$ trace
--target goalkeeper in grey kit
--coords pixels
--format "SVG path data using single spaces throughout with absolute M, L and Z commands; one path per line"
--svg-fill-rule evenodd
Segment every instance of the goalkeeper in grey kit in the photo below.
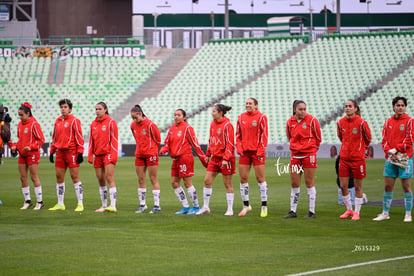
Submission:
M 407 105 L 407 98 L 398 96 L 392 100 L 392 104 L 395 114 L 384 122 L 382 146 L 385 153 L 384 178 L 384 185 L 385 183 L 383 202 L 383 212 L 372 220 L 379 221 L 390 219 L 389 212 L 393 197 L 393 190 L 396 178 L 400 177 L 404 195 L 404 200 L 406 212 L 403 222 L 412 222 L 412 218 L 411 211 L 413 203 L 413 195 L 411 189 L 411 179 L 413 175 L 413 142 L 414 136 L 413 119 L 405 113 Z

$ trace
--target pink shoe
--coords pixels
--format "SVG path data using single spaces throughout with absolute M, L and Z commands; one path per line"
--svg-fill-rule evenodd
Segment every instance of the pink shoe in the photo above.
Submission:
M 351 219 L 352 220 L 356 221 L 354 220 L 360 220 L 360 215 L 357 213 L 355 211 Z
M 339 218 L 344 219 L 350 217 L 354 215 L 354 212 L 351 210 L 346 210 L 346 212 L 342 214 Z

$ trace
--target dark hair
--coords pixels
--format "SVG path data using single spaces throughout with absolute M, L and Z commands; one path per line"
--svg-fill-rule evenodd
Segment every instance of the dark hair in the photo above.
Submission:
M 109 114 L 108 112 L 108 108 L 106 104 L 107 103 L 105 103 L 101 101 L 102 102 L 99 102 L 95 105 L 101 105 L 105 108 L 103 109 L 106 109 L 106 112 L 104 113 Z
M 71 110 L 73 106 L 73 105 L 71 101 L 70 100 L 65 98 L 65 99 L 60 100 L 58 104 L 59 104 L 60 108 L 63 104 L 67 104 Z
M 186 110 L 180 109 L 175 110 L 177 111 L 181 111 L 181 113 L 182 113 L 184 118 L 188 117 L 187 116 L 186 112 L 184 111 Z M 186 119 L 183 120 L 186 122 Z
M 216 107 L 218 111 L 223 113 L 223 117 L 227 112 L 228 110 L 229 112 L 232 108 L 231 106 L 227 106 L 222 104 L 216 104 L 215 107 Z
M 296 113 L 295 110 L 298 105 L 302 103 L 306 105 L 306 103 L 304 101 L 300 100 L 294 100 L 293 105 L 292 103 L 293 111 L 293 115 L 297 114 Z
M 407 98 L 399 96 L 395 97 L 392 101 L 392 105 L 395 106 L 398 101 L 401 100 L 403 101 L 405 106 L 407 106 Z
M 144 117 L 146 117 L 140 105 L 139 104 L 135 105 L 134 107 L 132 107 L 130 111 L 133 112 L 137 112 L 142 114 L 142 117 L 146 118 Z
M 346 100 L 349 101 L 351 101 L 356 109 L 357 109 L 355 113 L 360 116 L 361 116 L 361 112 L 360 108 L 358 104 L 355 100 L 351 99 Z
M 257 105 L 258 105 L 258 100 L 254 98 L 250 98 L 247 100 L 253 100 L 254 104 Z
M 33 116 L 31 110 L 31 108 L 26 107 L 28 106 L 22 105 L 21 105 L 18 110 L 22 110 L 23 112 L 27 114 L 28 113 L 29 113 L 29 117 L 32 117 Z

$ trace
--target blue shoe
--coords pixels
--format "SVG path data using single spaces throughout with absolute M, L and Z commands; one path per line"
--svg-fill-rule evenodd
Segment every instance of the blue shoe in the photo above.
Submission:
M 180 215 L 181 214 L 185 214 L 189 213 L 189 212 L 191 208 L 189 207 L 184 207 L 179 211 L 174 214 Z
M 195 215 L 199 210 L 200 212 L 200 207 L 195 207 L 191 208 L 191 210 L 186 214 L 189 215 Z

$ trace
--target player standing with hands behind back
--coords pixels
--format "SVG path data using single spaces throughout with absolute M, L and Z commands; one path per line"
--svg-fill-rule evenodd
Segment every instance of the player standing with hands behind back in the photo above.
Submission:
M 240 115 L 237 122 L 236 137 L 236 144 L 237 152 L 240 156 L 239 161 L 240 187 L 240 191 L 243 202 L 243 208 L 238 216 L 245 216 L 252 208 L 249 203 L 249 186 L 248 182 L 249 174 L 252 164 L 254 169 L 260 192 L 262 205 L 260 217 L 267 217 L 268 212 L 267 207 L 268 187 L 265 178 L 265 151 L 267 146 L 268 136 L 268 128 L 267 117 L 258 110 L 258 101 L 253 98 L 248 98 L 245 104 L 246 111 Z
M 68 99 L 63 99 L 59 101 L 61 116 L 56 119 L 53 132 L 49 158 L 51 163 L 54 163 L 54 155 L 57 151 L 55 164 L 56 178 L 56 190 L 58 202 L 55 206 L 48 209 L 52 211 L 61 210 L 65 210 L 64 198 L 65 188 L 64 177 L 68 167 L 71 176 L 78 202 L 75 212 L 81 212 L 84 210 L 83 201 L 83 189 L 82 184 L 79 178 L 79 167 L 83 160 L 84 142 L 82 133 L 80 120 L 71 114 L 73 103 Z
M 345 105 L 345 111 L 346 115 L 337 122 L 337 135 L 342 144 L 340 152 L 339 172 L 338 172 L 344 203 L 347 209 L 345 213 L 340 216 L 341 220 L 352 216 L 352 220 L 360 220 L 360 210 L 363 203 L 362 181 L 366 176 L 365 151 L 371 141 L 371 132 L 367 122 L 360 117 L 360 109 L 357 103 L 353 100 L 348 100 Z M 355 199 L 355 209 L 353 212 L 352 207 L 351 196 L 348 190 L 349 180 L 351 174 L 353 177 L 356 196 Z
M 316 190 L 314 185 L 314 181 L 317 164 L 316 154 L 319 148 L 321 141 L 321 132 L 318 120 L 306 112 L 306 102 L 299 100 L 295 100 L 293 104 L 293 116 L 287 121 L 286 128 L 286 132 L 290 145 L 291 154 L 290 167 L 291 188 L 290 205 L 290 212 L 283 218 L 296 218 L 297 216 L 296 211 L 299 199 L 300 191 L 300 186 L 302 173 L 304 174 L 305 184 L 307 189 L 309 204 L 309 213 L 304 217 L 307 219 L 311 219 L 315 218 Z
M 115 167 L 118 159 L 118 128 L 116 122 L 108 114 L 108 108 L 105 102 L 98 102 L 95 107 L 96 118 L 92 123 L 90 127 L 90 136 L 88 158 L 88 162 L 94 165 L 95 171 L 99 184 L 99 190 L 102 206 L 94 211 L 98 213 L 105 212 L 113 213 L 117 212 L 116 205 L 116 194 L 117 192 L 114 180 Z M 108 183 L 110 200 L 110 206 L 107 207 L 107 188 L 106 183 Z

